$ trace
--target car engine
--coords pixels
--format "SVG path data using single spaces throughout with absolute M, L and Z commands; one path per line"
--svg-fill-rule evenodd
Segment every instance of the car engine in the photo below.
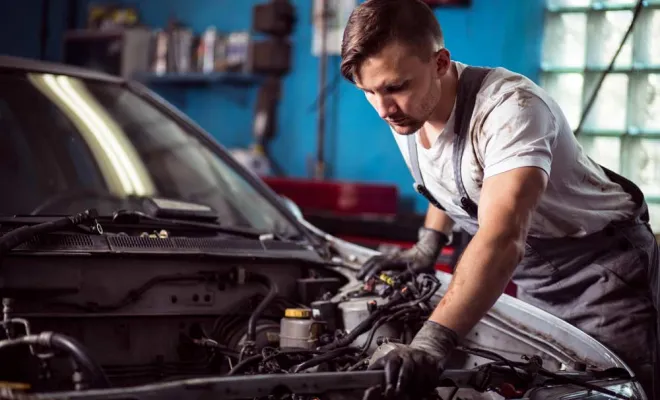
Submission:
M 19 240 L 6 233 L 0 240 L 0 294 L 2 306 L 0 353 L 0 398 L 24 399 L 41 398 L 131 399 L 152 397 L 157 398 L 200 398 L 190 389 L 211 390 L 214 398 L 316 399 L 318 393 L 331 389 L 357 390 L 359 399 L 366 389 L 382 384 L 382 372 L 367 371 L 369 364 L 400 343 L 408 343 L 434 308 L 440 283 L 435 274 L 406 272 L 385 273 L 367 282 L 356 282 L 354 266 L 329 261 L 299 243 L 274 238 L 238 239 L 231 234 L 214 236 L 125 229 L 101 229 L 97 222 L 88 233 L 58 230 Z M 464 348 L 460 351 L 492 361 L 482 369 L 446 371 L 451 381 L 447 398 L 454 398 L 460 385 L 478 394 L 468 399 L 487 391 L 516 399 L 536 384 L 559 379 L 556 375 L 538 374 L 543 362 L 537 357 L 514 363 L 489 350 Z M 595 378 L 593 374 L 560 378 L 574 383 Z M 602 373 L 600 379 L 625 378 Z M 120 388 L 149 388 L 130 393 Z
M 65 389 L 75 383 L 78 388 L 92 387 L 97 380 L 92 374 L 101 373 L 114 386 L 128 386 L 190 377 L 312 371 L 340 371 L 365 369 L 370 356 L 379 344 L 389 341 L 404 342 L 410 339 L 429 310 L 428 300 L 439 284 L 430 274 L 404 284 L 380 284 L 348 291 L 338 290 L 347 279 L 338 273 L 294 265 L 262 264 L 256 261 L 250 264 L 210 266 L 203 262 L 169 260 L 51 259 L 43 267 L 26 258 L 9 268 L 22 268 L 33 287 L 41 280 L 47 287 L 31 290 L 29 296 L 3 297 L 3 322 L 5 338 L 14 341 L 34 336 L 34 342 L 5 349 L 3 356 L 15 361 L 0 367 L 0 376 L 3 381 L 26 385 L 37 391 Z M 63 346 L 86 354 L 97 366 L 86 371 L 80 359 L 77 372 L 56 356 L 57 344 L 45 345 L 43 332 L 51 332 L 48 340 L 69 340 Z M 15 290 L 27 294 L 26 288 Z

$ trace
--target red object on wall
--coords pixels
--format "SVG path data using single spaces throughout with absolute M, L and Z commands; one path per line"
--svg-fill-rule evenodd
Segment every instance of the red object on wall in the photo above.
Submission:
M 394 185 L 333 181 L 324 181 L 301 179 L 265 177 L 262 179 L 277 193 L 293 200 L 303 211 L 322 211 L 331 212 L 342 215 L 351 214 L 376 214 L 395 215 L 398 211 L 398 188 Z

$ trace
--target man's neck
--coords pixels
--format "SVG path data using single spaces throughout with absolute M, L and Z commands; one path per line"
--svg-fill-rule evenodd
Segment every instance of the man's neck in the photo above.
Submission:
M 456 93 L 458 81 L 458 73 L 455 63 L 452 62 L 452 66 L 444 76 L 440 78 L 442 91 L 441 97 L 438 106 L 431 116 L 427 121 L 422 128 L 423 135 L 422 140 L 424 147 L 428 148 L 443 132 L 452 112 L 456 98 Z

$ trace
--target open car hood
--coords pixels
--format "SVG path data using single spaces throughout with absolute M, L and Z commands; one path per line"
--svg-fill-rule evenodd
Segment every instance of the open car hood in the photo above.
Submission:
M 592 367 L 603 369 L 618 368 L 626 370 L 631 376 L 635 375 L 626 363 L 611 350 L 589 335 L 558 317 L 509 295 L 503 294 L 487 314 L 466 337 L 464 342 L 471 346 L 492 350 L 511 360 L 521 359 L 521 355 L 538 355 L 543 361 L 545 367 L 552 370 L 581 369 Z M 356 271 L 369 258 L 380 252 L 348 242 L 320 230 L 308 222 L 301 220 L 307 229 L 324 238 L 342 258 L 342 263 L 354 266 Z M 451 281 L 452 275 L 443 271 L 436 271 L 436 276 L 442 285 L 436 293 L 436 302 L 444 295 Z M 481 358 L 469 355 L 461 365 L 453 365 L 457 368 L 470 368 L 485 361 Z M 629 388 L 638 393 L 636 398 L 647 398 L 638 383 L 632 383 Z M 353 276 L 353 285 L 360 284 Z

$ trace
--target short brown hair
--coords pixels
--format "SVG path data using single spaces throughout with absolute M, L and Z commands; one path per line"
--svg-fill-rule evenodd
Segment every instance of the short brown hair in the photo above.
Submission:
M 365 59 L 377 53 L 393 41 L 399 41 L 410 46 L 414 46 L 419 57 L 427 61 L 434 51 L 434 47 L 444 47 L 443 34 L 439 23 L 430 7 L 420 0 L 367 0 L 352 11 L 344 31 L 341 52 L 341 74 L 348 80 L 354 83 L 354 76 Z

